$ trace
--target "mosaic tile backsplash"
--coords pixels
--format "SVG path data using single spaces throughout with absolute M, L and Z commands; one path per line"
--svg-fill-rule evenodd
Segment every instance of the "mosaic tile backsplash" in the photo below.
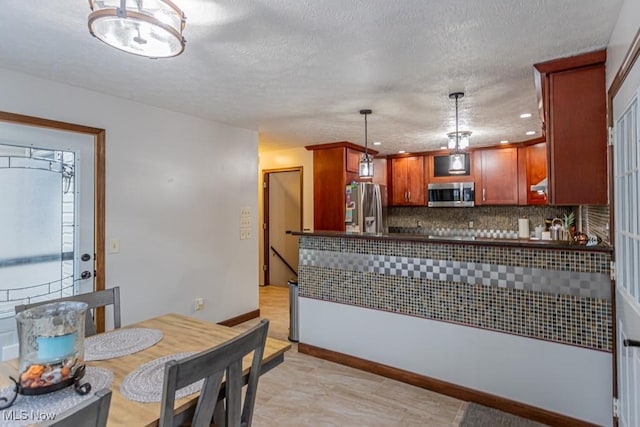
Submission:
M 483 230 L 518 230 L 518 218 L 529 218 L 531 231 L 538 225 L 544 225 L 545 218 L 564 217 L 562 215 L 577 211 L 575 207 L 555 206 L 480 206 L 472 208 L 430 208 L 422 206 L 420 207 L 390 207 L 388 211 L 387 222 L 388 227 L 417 227 L 419 220 L 422 227 L 433 229 L 439 228 L 460 229 L 468 228 L 469 221 L 473 221 L 473 228 Z
M 355 238 L 300 236 L 299 291 L 301 296 L 461 324 L 606 351 L 612 350 L 609 266 L 610 253 L 601 252 L 492 247 L 487 246 L 361 239 Z

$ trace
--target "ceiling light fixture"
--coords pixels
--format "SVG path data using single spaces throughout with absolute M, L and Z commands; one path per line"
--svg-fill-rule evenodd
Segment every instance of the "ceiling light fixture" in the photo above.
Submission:
M 526 135 L 531 136 L 529 135 L 533 135 L 537 132 L 533 131 L 528 131 L 527 130 Z
M 530 113 L 524 113 L 520 115 L 520 118 L 529 118 L 533 115 Z
M 448 95 L 450 99 L 455 99 L 456 123 L 456 131 L 448 134 L 449 138 L 449 148 L 453 148 L 455 151 L 449 155 L 449 173 L 454 175 L 466 173 L 465 166 L 465 155 L 460 150 L 464 147 L 461 147 L 462 138 L 464 133 L 465 144 L 466 144 L 464 148 L 468 147 L 469 143 L 469 137 L 471 133 L 467 131 L 463 132 L 459 132 L 458 107 L 458 100 L 464 97 L 464 92 L 455 92 Z M 454 142 L 453 147 L 451 147 L 451 140 L 453 134 Z
M 510 142 L 507 140 L 501 140 L 500 143 L 502 144 L 506 144 Z
M 381 145 L 381 142 L 374 142 L 373 144 L 374 146 L 378 146 Z
M 367 109 L 360 110 L 360 114 L 364 115 L 365 121 L 365 152 L 359 163 L 359 178 L 373 178 L 373 159 L 369 156 L 368 152 L 367 137 L 367 115 L 371 114 L 373 110 Z
M 93 12 L 89 15 L 88 24 L 90 33 L 97 38 L 110 46 L 128 53 L 151 58 L 165 58 L 177 56 L 183 52 L 186 42 L 182 35 L 186 19 L 184 13 L 171 0 L 89 0 L 90 7 Z

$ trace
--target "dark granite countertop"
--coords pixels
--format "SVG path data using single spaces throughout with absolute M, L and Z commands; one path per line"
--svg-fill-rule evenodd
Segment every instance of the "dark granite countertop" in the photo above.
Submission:
M 612 252 L 613 248 L 609 245 L 601 244 L 590 246 L 577 245 L 562 241 L 546 240 L 516 239 L 490 238 L 462 236 L 435 236 L 422 234 L 386 233 L 382 234 L 362 233 L 350 233 L 335 231 L 320 231 L 310 232 L 290 231 L 291 234 L 299 236 L 333 237 L 342 238 L 354 238 L 374 240 L 390 240 L 420 242 L 438 244 L 446 243 L 450 244 L 484 246 L 495 246 L 521 248 L 531 248 L 584 251 L 607 252 Z

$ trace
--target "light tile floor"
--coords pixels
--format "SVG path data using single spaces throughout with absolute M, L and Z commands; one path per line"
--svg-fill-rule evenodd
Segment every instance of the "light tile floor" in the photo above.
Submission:
M 255 427 L 288 426 L 426 426 L 458 426 L 466 406 L 465 402 L 383 377 L 299 353 L 295 344 L 285 355 L 285 362 L 262 376 L 260 380 L 253 423 Z M 260 288 L 260 308 L 262 317 L 270 319 L 269 336 L 286 340 L 288 335 L 288 288 L 268 286 Z M 236 327 L 244 329 L 257 323 L 257 318 Z

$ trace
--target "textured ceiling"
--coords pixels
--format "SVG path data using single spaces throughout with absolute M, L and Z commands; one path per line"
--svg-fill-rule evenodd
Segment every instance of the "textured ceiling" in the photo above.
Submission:
M 364 121 L 358 110 L 371 107 L 373 113 L 368 119 L 369 142 L 382 141 L 376 149 L 385 154 L 437 149 L 446 142 L 446 133 L 455 130 L 454 102 L 447 97 L 450 92 L 463 91 L 467 94 L 460 102 L 460 130 L 472 130 L 471 146 L 497 145 L 500 140 L 520 141 L 540 135 L 532 64 L 605 47 L 620 10 L 622 0 L 225 0 L 174 0 L 185 12 L 188 21 L 184 33 L 188 45 L 183 55 L 171 59 L 151 60 L 126 54 L 105 45 L 88 34 L 87 17 L 90 12 L 86 0 L 27 1 L 3 0 L 0 12 L 0 67 L 11 69 L 136 101 L 259 131 L 262 148 L 275 149 L 345 140 L 364 145 Z M 520 113 L 531 112 L 533 117 L 521 120 Z M 524 135 L 529 130 L 537 131 L 533 137 Z

